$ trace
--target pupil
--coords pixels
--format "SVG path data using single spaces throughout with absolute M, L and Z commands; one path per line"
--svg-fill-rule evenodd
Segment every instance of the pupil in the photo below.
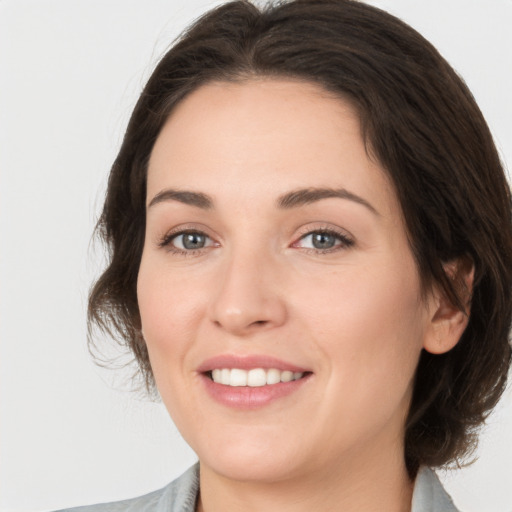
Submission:
M 194 249 L 203 248 L 205 244 L 205 236 L 198 233 L 188 233 L 183 235 L 183 246 L 187 249 Z
M 335 243 L 335 238 L 333 235 L 326 233 L 317 233 L 313 235 L 312 243 L 314 247 L 318 249 L 326 249 L 334 247 Z

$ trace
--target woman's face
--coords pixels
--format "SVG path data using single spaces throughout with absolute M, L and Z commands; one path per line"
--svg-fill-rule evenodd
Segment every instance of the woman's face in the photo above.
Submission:
M 230 478 L 273 481 L 300 476 L 321 469 L 328 472 L 403 456 L 403 428 L 411 396 L 412 380 L 422 346 L 431 329 L 432 304 L 422 301 L 419 276 L 410 250 L 397 197 L 383 169 L 365 151 L 358 118 L 350 104 L 332 96 L 313 84 L 268 79 L 234 83 L 214 83 L 201 87 L 179 104 L 157 138 L 149 163 L 146 238 L 138 280 L 138 297 L 144 335 L 157 385 L 164 402 L 181 433 L 200 458 L 203 467 Z

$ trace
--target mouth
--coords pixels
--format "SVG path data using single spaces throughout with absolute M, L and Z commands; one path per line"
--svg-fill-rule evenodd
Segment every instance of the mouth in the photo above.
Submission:
M 255 368 L 248 370 L 237 368 L 218 368 L 205 373 L 215 383 L 233 387 L 257 387 L 270 386 L 282 383 L 286 383 L 299 380 L 311 372 L 295 372 L 288 370 L 280 370 L 276 368 Z
M 226 407 L 244 410 L 258 408 L 268 405 L 289 395 L 299 392 L 314 373 L 308 369 L 271 357 L 260 355 L 243 355 L 223 354 L 205 361 L 196 371 L 201 376 L 201 380 L 208 395 Z

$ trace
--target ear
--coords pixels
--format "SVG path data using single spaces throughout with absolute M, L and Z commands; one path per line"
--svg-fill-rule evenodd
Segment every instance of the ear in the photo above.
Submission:
M 469 321 L 470 307 L 474 278 L 474 264 L 469 258 L 461 258 L 449 262 L 443 265 L 446 274 L 454 285 L 455 290 L 464 306 L 462 311 L 453 303 L 439 285 L 435 285 L 429 301 L 429 323 L 424 339 L 423 348 L 433 354 L 441 354 L 449 351 L 458 343 Z

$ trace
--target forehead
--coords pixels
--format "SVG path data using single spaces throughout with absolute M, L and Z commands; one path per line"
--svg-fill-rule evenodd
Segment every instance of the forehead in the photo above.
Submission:
M 240 82 L 215 82 L 200 87 L 178 104 L 162 129 L 151 154 L 148 176 L 148 198 L 166 187 L 204 189 L 211 195 L 228 196 L 230 191 L 237 196 L 262 193 L 275 196 L 294 188 L 317 187 L 345 188 L 376 202 L 384 213 L 396 214 L 396 198 L 388 177 L 379 164 L 370 158 L 361 135 L 361 129 L 357 111 L 348 101 L 336 96 L 315 84 L 297 81 L 270 79 L 260 79 Z

